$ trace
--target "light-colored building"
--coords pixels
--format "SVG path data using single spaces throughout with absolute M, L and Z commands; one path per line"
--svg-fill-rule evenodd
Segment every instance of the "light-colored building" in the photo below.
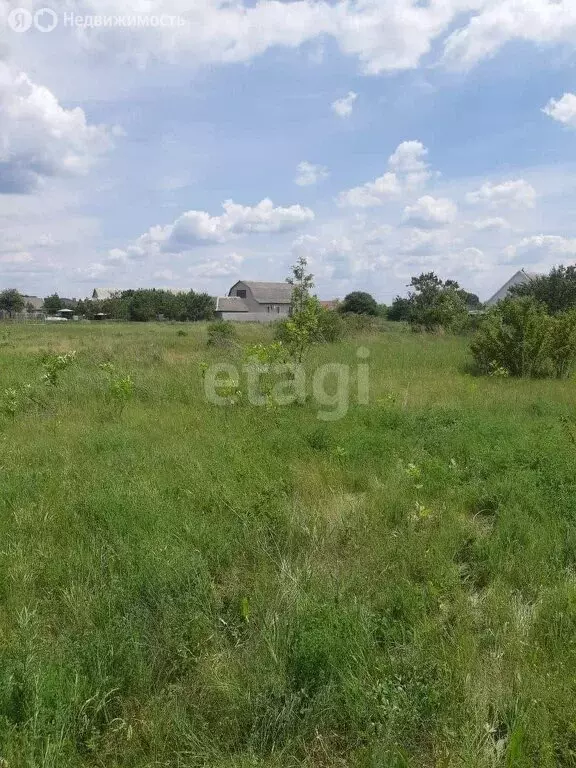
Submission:
M 269 322 L 288 317 L 290 313 L 293 287 L 287 283 L 239 281 L 232 286 L 227 297 L 216 298 L 216 315 L 219 319 L 248 322 Z
M 537 273 L 528 271 L 521 269 L 512 276 L 485 304 L 486 308 L 492 307 L 500 301 L 508 296 L 511 288 L 518 285 L 522 285 L 530 282 L 541 275 Z
M 120 297 L 122 290 L 120 289 L 115 289 L 95 288 L 92 293 L 91 299 L 96 300 L 103 300 Z

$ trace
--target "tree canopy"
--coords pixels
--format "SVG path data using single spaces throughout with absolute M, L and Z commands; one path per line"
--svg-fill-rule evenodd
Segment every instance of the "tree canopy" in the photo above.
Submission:
M 45 298 L 43 304 L 44 310 L 50 313 L 55 313 L 63 308 L 63 303 L 57 293 L 52 295 Z
M 378 304 L 370 293 L 359 291 L 355 291 L 346 296 L 339 308 L 342 313 L 348 313 L 370 315 L 374 316 L 379 314 L 379 309 Z
M 407 321 L 414 327 L 419 327 L 429 331 L 440 327 L 451 330 L 456 330 L 465 326 L 469 310 L 479 308 L 482 304 L 477 296 L 462 289 L 456 281 L 450 279 L 443 281 L 433 272 L 413 276 L 408 287 L 412 289 L 407 298 L 397 296 L 388 312 L 388 319 L 396 321 Z
M 576 308 L 576 266 L 560 266 L 552 268 L 549 274 L 536 277 L 524 284 L 515 286 L 510 289 L 510 297 L 521 297 L 530 296 L 546 306 L 549 313 L 554 315 L 572 308 Z
M 20 312 L 24 309 L 25 303 L 24 299 L 17 289 L 11 288 L 13 289 L 6 289 L 0 292 L 0 310 L 6 311 L 11 315 Z

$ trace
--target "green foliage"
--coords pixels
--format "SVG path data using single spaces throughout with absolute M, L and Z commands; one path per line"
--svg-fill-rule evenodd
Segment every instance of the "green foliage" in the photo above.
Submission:
M 233 323 L 229 321 L 218 320 L 214 322 L 209 323 L 207 327 L 208 339 L 208 346 L 228 346 L 235 342 L 237 336 L 235 327 Z
M 394 322 L 409 321 L 410 317 L 410 313 L 411 303 L 409 299 L 397 296 L 389 309 L 387 315 L 387 319 Z
M 126 406 L 134 396 L 135 387 L 131 376 L 127 374 L 123 375 L 119 374 L 113 363 L 109 362 L 101 363 L 99 368 L 108 375 L 108 394 L 113 404 L 118 415 L 122 414 Z
M 313 275 L 307 273 L 307 260 L 301 256 L 292 269 L 292 276 L 286 281 L 293 286 L 291 316 L 280 327 L 279 333 L 290 358 L 297 362 L 302 362 L 306 352 L 320 337 L 321 316 L 328 310 L 323 309 L 318 299 L 309 293 L 314 285 Z
M 71 352 L 59 355 L 48 354 L 44 357 L 42 363 L 43 370 L 42 381 L 51 386 L 56 386 L 59 382 L 61 372 L 66 369 L 76 361 L 76 350 Z
M 410 284 L 414 290 L 409 294 L 409 313 L 408 320 L 413 328 L 431 331 L 442 329 L 454 332 L 460 331 L 465 327 L 468 317 L 467 305 L 464 293 L 455 281 L 449 280 L 444 282 L 433 273 L 424 273 L 417 277 L 413 277 Z
M 7 416 L 14 420 L 18 413 L 25 411 L 34 400 L 32 392 L 32 386 L 28 384 L 8 388 L 4 390 L 0 405 L 1 411 Z
M 371 315 L 375 316 L 379 314 L 379 308 L 375 299 L 368 293 L 359 291 L 355 291 L 347 295 L 339 307 L 339 311 L 345 314 L 347 313 Z
M 25 306 L 25 302 L 21 294 L 15 289 L 6 289 L 0 292 L 0 310 L 8 312 L 11 317 L 12 314 L 21 312 Z
M 550 335 L 549 352 L 553 369 L 557 378 L 565 378 L 569 377 L 574 369 L 576 361 L 576 308 L 559 313 L 552 318 L 550 330 Z
M 107 299 L 101 300 L 87 300 L 79 301 L 74 308 L 77 314 L 93 319 L 98 313 L 104 313 L 107 317 L 115 319 L 148 322 L 154 320 L 161 315 L 165 320 L 181 321 L 192 321 L 209 320 L 214 317 L 215 302 L 213 298 L 204 293 L 196 293 L 192 291 L 181 293 L 173 293 L 169 291 L 157 289 L 139 289 L 122 291 Z
M 63 303 L 57 293 L 52 295 L 45 298 L 43 304 L 43 309 L 50 314 L 54 314 L 64 307 Z
M 576 307 L 576 266 L 572 265 L 565 267 L 561 265 L 552 269 L 549 275 L 534 277 L 522 285 L 514 286 L 510 291 L 511 297 L 525 297 L 529 296 L 546 306 L 549 314 L 557 314 Z
M 327 343 L 337 343 L 342 337 L 345 330 L 345 324 L 342 317 L 338 312 L 321 307 L 321 310 L 318 315 L 318 326 L 316 338 L 319 341 Z
M 471 350 L 476 363 L 481 371 L 495 375 L 495 371 L 504 371 L 516 377 L 539 377 L 554 376 L 565 379 L 572 373 L 576 359 L 576 309 L 550 317 L 544 305 L 529 296 L 516 299 L 508 298 L 498 303 L 484 319 L 471 345 Z

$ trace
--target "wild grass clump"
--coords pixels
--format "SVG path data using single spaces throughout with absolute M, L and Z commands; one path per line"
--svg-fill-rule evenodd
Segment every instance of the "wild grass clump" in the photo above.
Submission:
M 207 328 L 208 338 L 208 346 L 221 347 L 231 346 L 235 341 L 237 337 L 236 329 L 233 322 L 220 320 L 208 324 Z

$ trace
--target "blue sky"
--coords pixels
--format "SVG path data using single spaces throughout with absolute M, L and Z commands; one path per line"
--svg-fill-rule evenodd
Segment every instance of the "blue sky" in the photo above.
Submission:
M 250 0 L 88 0 L 50 3 L 57 25 L 50 33 L 35 27 L 34 14 L 44 4 L 0 0 L 0 270 L 2 286 L 36 294 L 89 295 L 94 287 L 154 286 L 196 289 L 223 295 L 238 278 L 283 280 L 298 255 L 306 254 L 322 298 L 340 297 L 355 289 L 368 290 L 385 303 L 402 293 L 411 275 L 433 270 L 488 298 L 519 267 L 540 271 L 576 259 L 576 4 L 563 0 L 336 0 Z M 172 23 L 152 28 L 149 18 L 162 15 Z M 70 10 L 83 21 L 72 28 L 64 19 Z

